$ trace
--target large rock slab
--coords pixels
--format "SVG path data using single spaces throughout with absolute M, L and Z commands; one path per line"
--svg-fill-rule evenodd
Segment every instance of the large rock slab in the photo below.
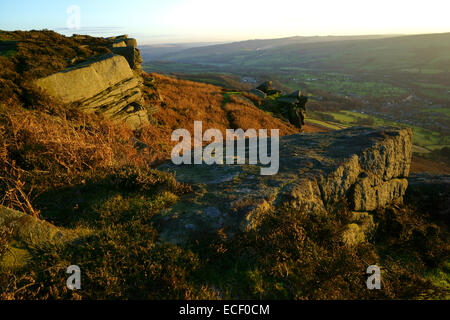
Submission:
M 160 222 L 163 240 L 180 243 L 200 233 L 211 232 L 223 228 L 230 235 L 239 232 L 257 228 L 263 215 L 268 211 L 284 206 L 300 209 L 309 214 L 327 214 L 337 202 L 346 201 L 350 210 L 356 212 L 368 212 L 393 203 L 400 203 L 406 190 L 412 154 L 411 129 L 356 127 L 332 132 L 291 135 L 280 139 L 280 168 L 278 174 L 271 176 L 260 176 L 260 165 L 182 165 L 164 164 L 160 169 L 176 172 L 177 180 L 194 185 L 194 193 L 183 196 L 175 206 L 160 213 Z
M 124 121 L 134 128 L 136 128 L 148 122 L 148 116 L 143 106 L 143 97 L 140 87 L 142 83 L 141 79 L 134 73 L 126 59 L 122 55 L 109 54 L 77 66 L 35 81 L 36 85 L 60 101 L 65 104 L 75 104 L 80 106 L 86 113 L 100 113 L 114 120 L 119 120 Z

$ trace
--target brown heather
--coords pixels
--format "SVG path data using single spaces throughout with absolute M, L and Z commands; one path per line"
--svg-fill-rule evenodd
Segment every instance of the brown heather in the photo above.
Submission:
M 231 95 L 227 100 L 227 95 L 223 88 L 208 84 L 204 84 L 185 80 L 179 80 L 169 77 L 156 74 L 149 74 L 157 80 L 159 90 L 164 100 L 165 105 L 156 116 L 161 124 L 173 130 L 180 128 L 185 128 L 192 132 L 194 121 L 203 121 L 203 128 L 215 128 L 221 130 L 224 135 L 226 129 L 232 129 L 241 128 L 245 130 L 250 128 L 257 129 L 280 129 L 280 135 L 285 135 L 298 132 L 298 129 L 283 121 L 272 117 L 256 107 Z

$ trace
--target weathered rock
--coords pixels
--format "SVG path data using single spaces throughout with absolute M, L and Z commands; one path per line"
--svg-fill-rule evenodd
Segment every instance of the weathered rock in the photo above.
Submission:
M 137 43 L 136 39 L 130 38 L 126 35 L 125 35 L 109 39 L 112 41 L 111 46 L 111 51 L 116 54 L 121 55 L 126 58 L 130 66 L 133 70 L 140 71 L 141 69 L 141 64 L 143 61 L 139 49 L 137 49 Z
M 248 91 L 250 92 L 248 93 L 250 93 L 262 99 L 265 99 L 267 94 L 262 91 L 257 89 L 252 89 Z
M 372 182 L 370 178 L 365 178 L 358 181 L 354 187 L 353 194 L 351 199 L 354 205 L 354 210 L 366 210 L 371 211 L 384 206 L 390 203 L 395 199 L 401 199 L 405 193 L 408 186 L 408 183 L 406 179 L 394 179 L 387 181 L 383 181 L 376 185 L 372 185 Z
M 269 90 L 267 93 L 267 95 L 272 96 L 270 95 L 275 95 L 283 93 L 282 92 L 281 90 L 271 89 L 273 90 Z
M 301 90 L 298 90 L 286 95 L 278 98 L 276 101 L 281 105 L 282 111 L 291 124 L 295 125 L 299 128 L 301 128 L 305 125 L 306 111 L 306 103 L 308 102 L 308 98 L 302 94 Z
M 127 47 L 126 42 L 124 41 L 117 41 L 119 42 L 115 42 L 112 44 L 112 48 L 116 48 Z
M 131 46 L 125 46 L 121 47 L 114 47 L 111 49 L 114 53 L 122 56 L 125 57 L 131 68 L 135 70 L 140 70 L 141 68 L 140 64 L 142 63 L 142 58 L 141 58 L 139 50 Z
M 162 238 L 168 241 L 182 242 L 197 232 L 203 233 L 223 228 L 231 235 L 237 232 L 257 228 L 263 215 L 269 210 L 275 210 L 280 207 L 287 206 L 301 210 L 309 214 L 326 214 L 335 208 L 336 203 L 347 201 L 351 211 L 367 212 L 394 203 L 400 203 L 406 189 L 412 153 L 411 137 L 413 133 L 408 129 L 378 128 L 358 127 L 333 132 L 295 135 L 280 138 L 280 168 L 278 174 L 271 176 L 260 176 L 260 165 L 178 165 L 164 164 L 160 169 L 174 171 L 178 180 L 194 185 L 195 193 L 184 196 L 173 208 L 161 212 Z M 186 230 L 185 225 L 193 225 L 195 229 Z
M 82 110 L 88 113 L 99 113 L 114 120 L 126 121 L 132 128 L 137 128 L 149 121 L 145 110 L 142 106 L 144 102 L 142 93 L 140 88 L 142 81 L 130 68 L 125 58 L 119 55 L 109 54 L 88 62 L 77 65 L 76 67 L 65 70 L 41 79 L 36 80 L 36 85 L 41 88 L 49 94 L 65 104 L 74 104 L 79 105 Z M 132 113 L 128 112 L 130 105 L 136 111 Z
M 10 229 L 12 233 L 9 243 L 9 251 L 0 261 L 0 267 L 13 268 L 18 268 L 26 264 L 31 257 L 29 250 L 30 247 L 38 246 L 42 246 L 50 244 L 58 244 L 74 241 L 78 238 L 90 234 L 89 230 L 78 229 L 77 232 L 57 227 L 47 222 L 38 219 L 27 214 L 0 206 L 0 227 Z
M 349 246 L 353 246 L 358 244 L 367 240 L 368 235 L 375 230 L 375 223 L 372 215 L 366 212 L 354 212 L 352 222 L 347 226 L 342 235 L 342 240 L 345 244 Z
M 36 244 L 41 244 L 47 242 L 52 242 L 57 241 L 60 239 L 75 238 L 75 234 L 60 228 L 58 228 L 51 224 L 27 214 L 1 206 L 0 207 L 0 226 L 11 228 L 13 233 L 12 238 L 17 241 L 25 243 L 29 245 Z
M 293 97 L 297 99 L 301 98 L 303 95 L 302 96 L 302 92 L 301 90 L 297 90 L 287 95 L 287 97 Z

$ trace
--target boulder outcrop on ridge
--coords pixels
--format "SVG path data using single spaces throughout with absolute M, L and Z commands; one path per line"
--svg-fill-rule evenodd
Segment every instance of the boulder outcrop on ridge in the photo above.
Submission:
M 271 176 L 260 176 L 260 165 L 181 165 L 165 164 L 159 169 L 175 171 L 177 180 L 194 185 L 195 193 L 183 196 L 175 206 L 160 213 L 163 239 L 173 242 L 181 243 L 190 237 L 222 228 L 230 235 L 243 231 L 257 228 L 264 213 L 285 206 L 299 209 L 310 215 L 327 214 L 333 209 L 335 204 L 345 201 L 351 211 L 360 212 L 355 219 L 360 221 L 360 227 L 356 222 L 354 226 L 369 230 L 371 216 L 365 213 L 402 201 L 408 185 L 407 177 L 409 173 L 412 153 L 411 130 L 405 129 L 357 127 L 327 133 L 299 134 L 280 138 L 280 168 L 278 174 Z M 349 232 L 347 241 L 351 243 L 360 240 L 358 235 L 354 236 Z
M 73 104 L 78 106 L 84 111 L 88 113 L 99 113 L 110 119 L 115 120 L 123 121 L 135 129 L 148 122 L 147 112 L 144 106 L 144 101 L 141 89 L 142 81 L 140 75 L 133 71 L 130 67 L 129 63 L 122 55 L 108 54 L 77 65 L 76 66 L 35 81 L 36 85 L 58 100 L 65 104 Z

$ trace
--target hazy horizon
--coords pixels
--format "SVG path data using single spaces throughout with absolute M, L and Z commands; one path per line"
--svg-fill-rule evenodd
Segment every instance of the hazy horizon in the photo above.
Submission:
M 141 44 L 149 44 L 219 42 L 228 42 L 255 39 L 271 39 L 297 36 L 402 35 L 450 32 L 450 22 L 447 18 L 447 13 L 450 6 L 445 1 L 433 0 L 428 1 L 425 7 L 421 1 L 395 1 L 381 0 L 376 3 L 362 3 L 356 0 L 343 0 L 338 3 L 331 0 L 320 0 L 313 2 L 281 0 L 276 3 L 264 0 L 250 0 L 246 1 L 230 0 L 225 4 L 221 1 L 203 0 L 180 0 L 156 1 L 134 0 L 126 2 L 112 2 L 105 0 L 90 1 L 84 0 L 77 1 L 69 0 L 56 1 L 48 0 L 34 1 L 30 0 L 12 1 L 0 0 L 0 30 L 13 30 L 50 29 L 66 35 L 79 34 L 88 34 L 96 36 L 108 36 L 120 34 L 127 34 L 138 39 Z M 73 16 L 79 13 L 78 20 Z

